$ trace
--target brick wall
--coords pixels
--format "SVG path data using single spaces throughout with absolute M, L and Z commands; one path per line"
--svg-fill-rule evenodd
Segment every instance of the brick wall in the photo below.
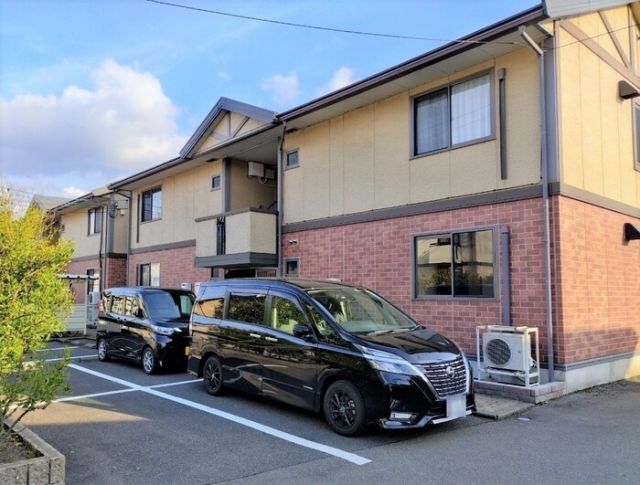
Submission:
M 210 279 L 211 270 L 208 268 L 198 268 L 194 266 L 195 254 L 195 246 L 136 254 L 129 256 L 129 265 L 127 282 L 129 286 L 134 286 L 138 284 L 136 278 L 138 265 L 150 263 L 160 263 L 160 286 L 167 287 L 179 288 L 181 283 L 185 282 L 192 283 L 206 281 Z
M 107 280 L 105 283 L 104 288 L 120 286 L 126 286 L 127 282 L 127 258 L 117 258 L 111 257 L 107 259 L 107 272 L 106 276 Z
M 100 272 L 99 260 L 96 258 L 93 260 L 71 262 L 67 268 L 67 273 L 70 274 L 86 275 L 88 269 L 93 269 L 96 273 Z M 85 303 L 86 298 L 85 281 L 70 283 L 70 287 L 74 295 L 74 303 Z
M 561 324 L 558 328 L 559 362 L 573 362 L 640 350 L 640 241 L 623 242 L 623 223 L 628 222 L 640 225 L 640 220 L 569 198 L 559 197 L 554 207 L 554 213 L 558 219 L 559 257 L 556 278 L 558 289 L 558 308 Z
M 422 233 L 507 225 L 511 234 L 511 264 L 512 318 L 513 324 L 539 327 L 541 336 L 541 354 L 545 354 L 545 333 L 544 258 L 542 204 L 540 199 L 528 200 L 365 223 L 285 234 L 282 246 L 284 257 L 298 257 L 300 276 L 307 278 L 338 278 L 344 282 L 366 286 L 376 291 L 406 311 L 421 323 L 425 323 L 457 341 L 466 351 L 475 353 L 475 326 L 487 324 L 501 324 L 501 305 L 499 299 L 413 300 L 412 275 L 413 236 Z M 499 262 L 496 262 L 496 295 L 498 295 Z M 288 244 L 289 239 L 298 239 L 298 244 Z

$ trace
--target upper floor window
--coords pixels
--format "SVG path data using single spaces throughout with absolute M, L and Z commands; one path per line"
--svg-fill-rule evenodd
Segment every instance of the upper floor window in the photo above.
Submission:
M 415 296 L 481 297 L 494 298 L 494 256 L 493 229 L 475 231 L 443 233 L 439 234 L 415 237 Z
M 419 97 L 414 100 L 414 155 L 419 155 L 446 149 L 489 138 L 492 134 L 491 97 L 491 83 L 489 73 L 478 77 L 450 85 Z
M 143 192 L 142 197 L 141 222 L 145 222 L 160 219 L 162 215 L 162 192 L 160 187 Z
M 286 153 L 286 168 L 291 168 L 299 166 L 299 151 L 297 150 L 293 150 L 291 151 Z
M 220 175 L 216 175 L 212 177 L 211 182 L 211 189 L 213 190 L 217 190 L 221 188 L 221 177 Z
M 96 234 L 100 234 L 102 227 L 102 212 L 103 212 L 101 207 L 97 208 L 88 210 L 88 235 Z

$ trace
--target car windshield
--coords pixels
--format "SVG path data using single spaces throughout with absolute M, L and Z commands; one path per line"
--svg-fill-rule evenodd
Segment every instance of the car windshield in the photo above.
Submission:
M 343 287 L 327 289 L 311 290 L 306 292 L 329 311 L 340 326 L 347 331 L 355 334 L 384 333 L 398 331 L 402 331 L 416 327 L 416 323 L 389 303 L 368 290 L 357 288 Z
M 172 319 L 189 318 L 193 302 L 192 296 L 186 293 L 157 292 L 159 293 L 149 293 L 144 296 L 145 303 L 151 319 Z

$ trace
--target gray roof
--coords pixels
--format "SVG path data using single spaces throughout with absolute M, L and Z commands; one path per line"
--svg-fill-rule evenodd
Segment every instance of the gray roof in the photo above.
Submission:
M 32 206 L 35 205 L 41 209 L 47 211 L 52 209 L 58 206 L 70 201 L 72 199 L 61 197 L 55 196 L 51 196 L 40 194 L 35 194 L 32 199 L 31 204 Z

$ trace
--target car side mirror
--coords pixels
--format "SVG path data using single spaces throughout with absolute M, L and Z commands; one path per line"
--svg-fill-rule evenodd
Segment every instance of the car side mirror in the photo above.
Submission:
M 293 330 L 293 334 L 294 336 L 299 338 L 306 339 L 313 337 L 313 333 L 311 329 L 308 325 L 302 323 L 298 323 L 294 325 Z
M 144 318 L 144 313 L 142 309 L 138 309 L 135 314 L 135 317 L 140 319 Z

